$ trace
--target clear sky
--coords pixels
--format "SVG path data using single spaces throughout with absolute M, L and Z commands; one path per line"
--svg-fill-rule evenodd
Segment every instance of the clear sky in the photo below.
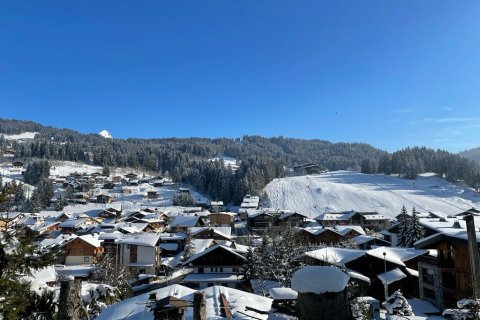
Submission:
M 107 129 L 116 137 L 239 137 L 245 134 L 325 139 L 330 141 L 363 142 L 391 151 L 410 145 L 423 145 L 455 151 L 480 146 L 480 1 L 436 0 L 353 0 L 349 1 L 215 0 L 68 1 L 0 0 L 0 117 L 31 120 L 58 127 L 66 127 L 88 133 Z

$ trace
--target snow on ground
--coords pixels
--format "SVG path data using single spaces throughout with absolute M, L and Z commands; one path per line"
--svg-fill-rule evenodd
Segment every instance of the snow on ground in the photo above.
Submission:
M 57 161 L 51 160 L 49 162 L 51 166 L 50 174 L 60 176 L 66 176 L 72 173 L 81 173 L 92 174 L 97 172 L 102 173 L 103 167 L 90 165 L 77 162 L 65 161 Z M 143 172 L 137 169 L 119 167 L 120 168 L 111 168 L 111 175 L 123 175 L 127 174 L 131 172 L 141 175 Z
M 239 163 L 241 162 L 236 159 L 231 157 L 222 156 L 219 156 L 209 159 L 211 161 L 218 161 L 223 160 L 224 164 L 225 167 L 228 168 L 230 166 L 231 169 L 235 171 L 236 170 L 239 168 Z
M 38 132 L 23 132 L 25 133 L 18 134 L 14 134 L 10 135 L 6 134 L 1 134 L 0 132 L 0 136 L 2 136 L 6 139 L 4 140 L 21 140 L 34 139 L 36 134 L 38 134 Z
M 458 213 L 476 206 L 480 206 L 480 194 L 465 186 L 454 184 L 428 174 L 419 176 L 416 180 L 409 180 L 393 176 L 364 174 L 350 171 L 336 171 L 322 174 L 291 177 L 273 180 L 264 188 L 268 198 L 270 207 L 286 209 L 301 212 L 308 215 L 312 218 L 326 212 L 354 210 L 359 211 L 376 211 L 388 217 L 392 218 L 399 214 L 403 204 L 410 213 L 413 206 L 420 212 L 434 211 L 448 215 Z

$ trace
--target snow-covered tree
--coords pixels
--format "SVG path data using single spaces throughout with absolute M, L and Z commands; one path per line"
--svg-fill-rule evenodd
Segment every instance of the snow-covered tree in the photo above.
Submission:
M 22 282 L 21 278 L 30 274 L 33 270 L 37 270 L 56 262 L 56 252 L 43 253 L 36 247 L 31 239 L 26 236 L 16 235 L 12 230 L 6 229 L 0 231 L 0 318 L 13 320 L 22 319 L 27 319 L 30 314 L 37 312 L 44 312 L 45 310 L 35 309 L 42 305 L 36 303 L 35 299 L 32 299 L 32 293 L 29 283 Z M 0 209 L 2 204 L 14 195 L 3 190 L 0 193 Z
M 400 247 L 406 247 L 407 240 L 409 228 L 410 218 L 407 213 L 407 209 L 406 209 L 405 205 L 403 205 L 398 219 L 399 223 L 399 233 L 397 237 L 397 241 L 396 245 Z
M 410 219 L 410 224 L 408 225 L 407 238 L 406 236 L 405 246 L 408 247 L 412 247 L 415 242 L 423 238 L 424 232 L 425 232 L 422 225 L 420 223 L 417 211 L 416 212 L 415 207 L 413 207 L 412 211 L 412 215 Z
M 113 287 L 117 289 L 119 298 L 124 299 L 130 297 L 132 293 L 131 286 L 127 280 L 128 272 L 127 268 L 122 264 L 117 262 L 114 256 L 109 254 L 105 254 L 96 265 L 93 274 L 93 280 L 107 285 Z
M 412 309 L 407 300 L 403 295 L 400 290 L 396 290 L 390 297 L 388 297 L 386 301 L 382 304 L 385 309 L 387 310 L 387 314 L 391 315 L 410 316 L 413 314 Z

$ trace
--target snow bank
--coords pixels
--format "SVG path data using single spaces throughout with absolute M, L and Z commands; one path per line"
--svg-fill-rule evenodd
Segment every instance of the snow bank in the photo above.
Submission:
M 319 294 L 329 292 L 342 292 L 346 287 L 350 278 L 346 273 L 335 267 L 321 266 L 307 266 L 295 272 L 292 279 L 292 290 L 303 293 L 314 293 Z

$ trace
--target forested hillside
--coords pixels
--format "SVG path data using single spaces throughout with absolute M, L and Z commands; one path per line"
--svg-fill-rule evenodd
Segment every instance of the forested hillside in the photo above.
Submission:
M 479 180 L 480 174 L 477 166 L 470 161 L 450 153 L 423 148 L 406 149 L 390 154 L 363 143 L 333 143 L 321 140 L 305 140 L 280 137 L 270 138 L 255 136 L 247 136 L 237 139 L 220 138 L 216 139 L 197 138 L 131 139 L 106 139 L 95 134 L 83 134 L 67 129 L 59 129 L 40 125 L 35 122 L 0 119 L 0 133 L 15 134 L 30 131 L 39 133 L 34 139 L 21 142 L 0 138 L 1 151 L 9 144 L 14 147 L 16 159 L 38 158 L 75 161 L 104 166 L 127 166 L 157 171 L 161 174 L 170 176 L 178 182 L 188 183 L 215 199 L 220 199 L 227 202 L 238 203 L 246 193 L 259 194 L 265 185 L 273 179 L 285 176 L 285 169 L 303 163 L 312 162 L 329 170 L 356 168 L 368 173 L 379 172 L 400 174 L 410 178 L 423 171 L 432 171 L 444 174 L 448 179 L 455 180 L 460 179 L 472 184 Z M 235 172 L 218 161 L 208 160 L 219 155 L 237 158 L 241 162 L 239 167 Z
M 480 163 L 480 147 L 478 148 L 476 148 L 464 151 L 459 153 L 460 156 L 473 160 L 479 163 Z

